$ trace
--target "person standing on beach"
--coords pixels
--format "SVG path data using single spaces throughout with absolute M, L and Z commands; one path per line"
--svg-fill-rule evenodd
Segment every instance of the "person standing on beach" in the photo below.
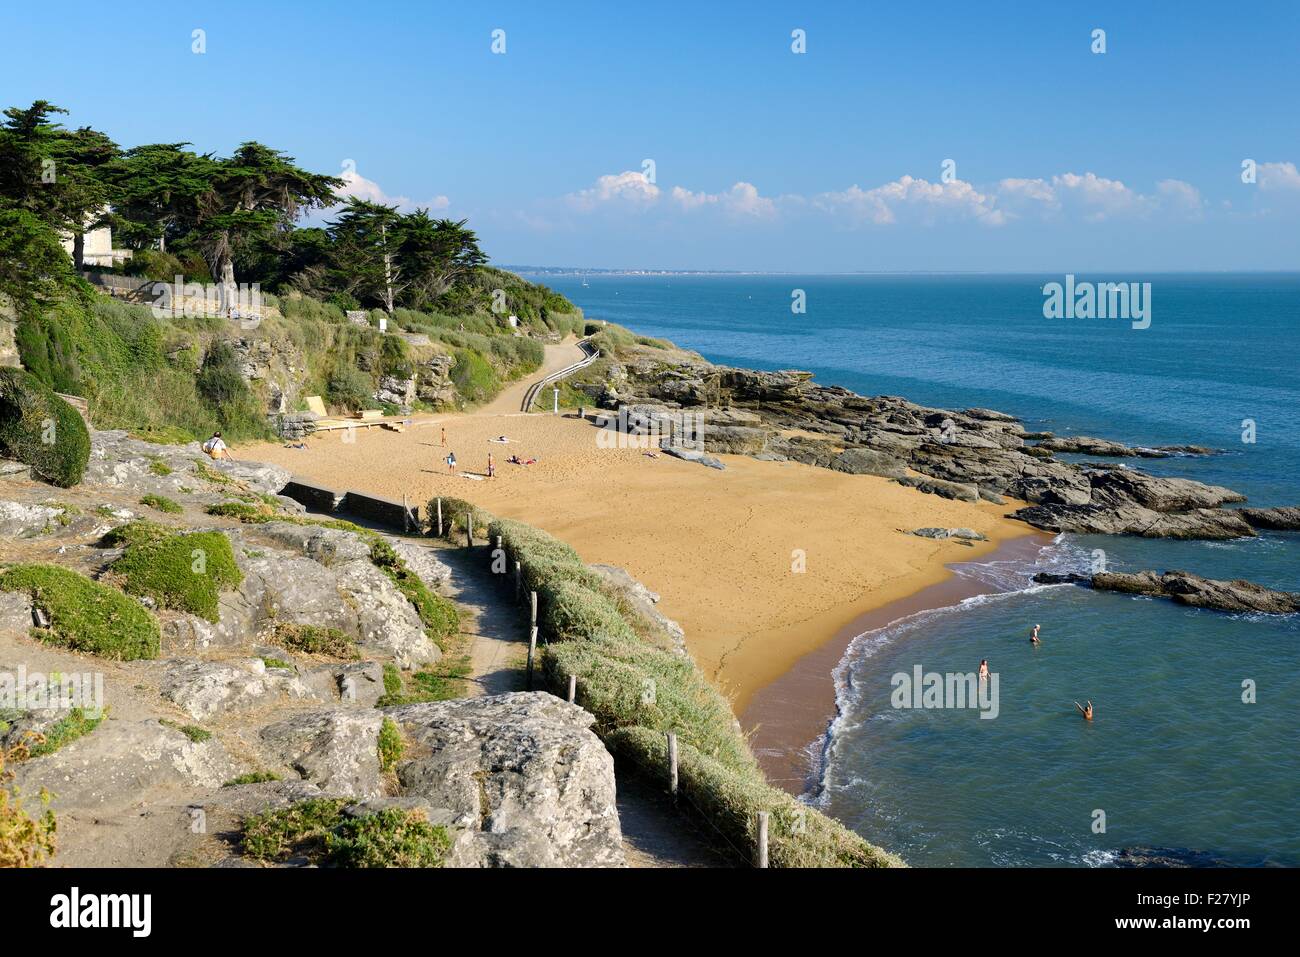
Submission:
M 445 426 L 441 428 L 441 446 L 445 448 L 447 445 L 446 431 Z
M 487 473 L 488 478 L 494 478 L 494 463 L 492 453 L 488 452 Z
M 1041 643 L 1039 637 L 1040 624 L 1034 624 L 1030 637 L 1031 645 L 1037 646 Z
M 445 458 L 449 469 L 449 474 L 455 475 L 456 463 L 456 459 L 453 451 Z
M 1091 722 L 1093 719 L 1093 703 L 1088 699 L 1086 707 L 1082 706 L 1076 701 L 1074 703 L 1076 708 L 1080 713 L 1085 721 Z

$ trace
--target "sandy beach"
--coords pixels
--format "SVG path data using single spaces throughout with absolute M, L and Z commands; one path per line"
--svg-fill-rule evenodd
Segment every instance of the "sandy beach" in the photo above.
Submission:
M 978 557 L 1033 530 L 1002 517 L 1016 506 L 955 502 L 902 487 L 884 478 L 846 474 L 791 462 L 768 462 L 724 454 L 725 472 L 633 448 L 600 448 L 597 426 L 570 416 L 490 412 L 420 417 L 401 434 L 381 429 L 357 430 L 351 443 L 339 432 L 312 436 L 301 450 L 270 442 L 239 447 L 236 457 L 273 462 L 317 483 L 422 503 L 437 495 L 463 497 L 500 515 L 531 522 L 575 546 L 584 560 L 621 566 L 661 595 L 661 610 L 684 626 L 689 648 L 707 675 L 731 697 L 736 714 L 744 713 L 753 695 L 860 616 L 949 578 L 945 563 Z M 971 547 L 904 534 L 920 526 L 971 527 L 990 539 Z M 485 474 L 488 454 L 493 453 L 498 476 L 490 480 L 464 477 Z M 458 475 L 449 475 L 444 460 L 448 449 L 457 453 Z M 539 460 L 527 468 L 505 462 L 511 454 Z M 504 434 L 509 444 L 489 441 Z

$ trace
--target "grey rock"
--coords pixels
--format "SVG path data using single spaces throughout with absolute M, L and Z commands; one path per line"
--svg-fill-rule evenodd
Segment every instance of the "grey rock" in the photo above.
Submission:
M 355 709 L 333 709 L 303 712 L 261 730 L 260 738 L 269 751 L 281 762 L 305 780 L 317 786 L 325 795 L 364 798 L 380 796 L 384 790 L 378 759 L 378 737 L 383 717 L 378 711 Z
M 208 661 L 176 660 L 167 662 L 160 694 L 197 720 L 205 720 L 214 716 L 235 711 L 244 711 L 274 703 L 279 698 L 304 699 L 312 696 L 312 692 L 295 675 L 276 669 L 268 670 L 260 659 L 247 659 L 236 662 L 226 663 Z
M 980 497 L 978 489 L 974 486 L 918 476 L 905 476 L 896 480 L 898 484 L 930 494 L 934 494 L 944 498 L 969 502 L 978 502 Z
M 0 538 L 24 538 L 40 534 L 56 524 L 64 509 L 43 505 L 26 504 L 12 501 L 0 501 Z
M 1063 575 L 1043 573 L 1034 576 L 1035 582 L 1053 584 L 1066 583 L 1092 586 L 1094 589 L 1146 597 L 1166 598 L 1187 606 L 1237 613 L 1291 614 L 1300 612 L 1300 593 L 1273 590 L 1245 580 L 1212 580 L 1187 572 L 1173 570 L 1162 573 L 1147 570 L 1136 573 L 1107 572 L 1088 576 L 1075 574 Z
M 719 470 L 725 470 L 725 465 L 715 457 L 696 450 L 675 446 L 664 446 L 660 449 L 666 454 L 687 461 L 696 463 Z
M 863 448 L 849 448 L 838 454 L 830 463 L 829 467 L 834 470 L 855 474 L 866 474 L 894 478 L 904 478 L 908 474 L 903 462 L 894 456 L 876 450 Z
M 1292 506 L 1269 508 L 1242 508 L 1236 511 L 1253 527 L 1261 529 L 1276 530 L 1300 530 L 1300 507 Z
M 513 693 L 488 697 L 397 707 L 385 711 L 398 722 L 420 756 L 399 764 L 397 772 L 404 797 L 417 797 L 453 813 L 456 825 L 464 829 L 454 843 L 450 862 L 456 866 L 549 866 L 586 867 L 621 866 L 624 862 L 616 802 L 612 758 L 589 728 L 595 719 L 584 710 L 545 693 Z
M 54 794 L 53 805 L 56 812 L 103 811 L 138 804 L 143 792 L 157 788 L 214 788 L 238 773 L 237 766 L 216 737 L 197 743 L 178 730 L 162 725 L 155 719 L 121 720 L 110 717 L 88 734 L 47 755 L 16 764 L 16 782 L 26 794 L 34 794 L 43 786 Z

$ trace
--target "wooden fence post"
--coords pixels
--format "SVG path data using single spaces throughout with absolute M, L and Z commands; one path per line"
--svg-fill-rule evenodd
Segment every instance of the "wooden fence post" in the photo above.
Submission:
M 473 538 L 473 513 L 471 511 L 466 513 L 466 525 L 467 547 L 472 548 L 474 543 Z
M 514 564 L 514 568 L 516 592 L 516 600 L 522 599 L 523 590 L 522 571 L 521 561 L 515 559 Z
M 758 827 L 756 867 L 761 868 L 768 868 L 768 834 L 769 812 L 761 811 L 758 814 Z
M 538 618 L 538 596 L 536 591 L 530 591 L 530 603 L 531 607 L 530 614 L 530 627 L 536 630 Z
M 576 675 L 569 675 L 568 694 L 568 703 L 576 703 Z
M 667 745 L 669 769 L 669 781 L 670 793 L 675 800 L 678 792 L 678 756 L 677 737 L 675 733 L 667 732 Z
M 438 497 L 436 501 L 437 503 L 437 533 L 439 537 L 443 536 L 444 532 L 441 497 Z
M 534 666 L 537 637 L 537 628 L 533 626 L 530 630 L 529 645 L 527 664 L 527 688 L 529 691 L 533 690 L 534 680 Z

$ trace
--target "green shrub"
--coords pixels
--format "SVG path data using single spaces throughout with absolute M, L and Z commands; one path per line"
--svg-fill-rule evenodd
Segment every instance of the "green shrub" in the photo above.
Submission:
M 101 710 L 88 715 L 84 709 L 76 707 L 49 727 L 28 750 L 28 755 L 33 758 L 53 753 L 65 745 L 93 731 L 104 719 L 105 713 Z
M 190 724 L 183 725 L 167 719 L 160 719 L 160 724 L 178 731 L 185 735 L 191 741 L 197 743 L 202 743 L 212 739 L 212 733 L 204 728 Z
M 124 590 L 131 594 L 151 596 L 161 607 L 192 613 L 213 622 L 218 621 L 218 601 L 221 591 L 236 587 L 244 578 L 236 563 L 229 539 L 220 531 L 171 535 L 129 545 L 124 555 L 112 564 L 111 571 L 122 579 Z
M 177 502 L 165 496 L 150 493 L 144 496 L 140 499 L 140 503 L 166 513 L 175 514 L 180 513 L 184 510 Z
M 386 772 L 392 770 L 400 760 L 405 750 L 405 745 L 401 731 L 396 722 L 384 716 L 378 738 L 378 754 L 381 771 Z
M 492 398 L 500 391 L 502 384 L 494 369 L 482 354 L 471 349 L 462 348 L 455 350 L 453 363 L 450 373 L 450 378 L 460 395 L 465 401 L 473 403 L 483 402 Z
M 50 389 L 24 370 L 15 368 L 0 368 L 0 452 L 29 466 L 34 477 L 62 487 L 73 487 L 81 481 L 88 462 L 90 447 L 89 433 L 79 413 Z
M 284 861 L 293 856 L 305 856 L 314 863 L 348 868 L 393 867 L 440 867 L 452 845 L 445 828 L 432 826 L 421 812 L 390 808 L 371 815 L 345 816 L 344 809 L 352 802 L 346 799 L 321 799 L 304 801 L 286 808 L 270 811 L 245 819 L 241 831 L 243 852 L 249 857 L 268 862 Z
M 49 617 L 49 628 L 33 629 L 34 636 L 50 643 L 111 659 L 125 660 L 157 658 L 161 646 L 157 620 L 139 603 L 114 589 L 67 569 L 51 565 L 31 564 L 13 566 L 0 573 L 0 590 L 24 593 Z
M 360 655 L 356 647 L 356 638 L 336 628 L 285 622 L 277 622 L 273 628 L 272 642 L 306 654 L 315 654 L 347 660 L 358 660 Z
M 430 590 L 419 576 L 410 570 L 385 539 L 375 536 L 371 543 L 371 561 L 389 577 L 415 608 L 430 638 L 444 650 L 448 639 L 459 631 L 459 616 L 454 602 Z
M 101 539 L 101 544 L 110 547 L 136 545 L 161 540 L 175 533 L 176 529 L 148 520 L 135 520 L 110 530 Z
M 243 523 L 262 523 L 272 520 L 275 516 L 273 511 L 264 504 L 254 504 L 238 501 L 228 501 L 208 506 L 204 511 L 208 514 L 214 516 L 236 518 Z
M 281 780 L 280 775 L 273 772 L 261 771 L 245 773 L 223 783 L 222 788 L 252 784 L 272 782 Z
M 43 810 L 38 817 L 34 817 L 24 808 L 20 793 L 10 783 L 14 774 L 6 768 L 7 752 L 0 746 L 0 868 L 39 866 L 55 853 L 56 818 L 48 806 L 50 795 L 43 790 L 40 796 Z
M 370 375 L 351 365 L 337 367 L 327 383 L 327 398 L 333 404 L 348 410 L 358 410 L 371 407 L 374 403 L 375 382 Z

